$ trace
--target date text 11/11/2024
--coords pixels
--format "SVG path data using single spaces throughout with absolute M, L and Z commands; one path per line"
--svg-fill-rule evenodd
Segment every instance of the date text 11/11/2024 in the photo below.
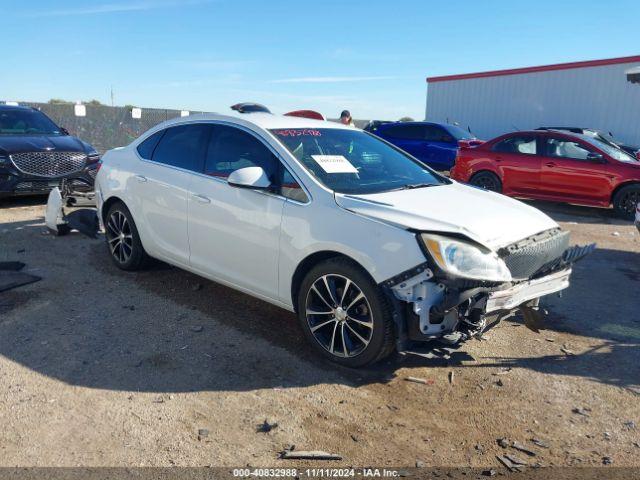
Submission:
M 352 478 L 356 477 L 371 478 L 394 478 L 402 476 L 402 472 L 398 470 L 383 468 L 364 468 L 360 469 L 348 468 L 308 468 L 304 469 L 288 468 L 258 468 L 250 469 L 246 468 L 244 469 L 233 469 L 233 476 L 243 478 L 269 477 L 274 478 L 300 478 L 304 477 L 311 478 Z

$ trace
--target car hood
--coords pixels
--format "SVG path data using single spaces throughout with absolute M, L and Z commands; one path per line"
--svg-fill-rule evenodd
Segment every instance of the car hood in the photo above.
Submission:
M 72 136 L 62 135 L 54 135 L 50 136 L 42 135 L 14 135 L 8 136 L 4 135 L 0 135 L 0 151 L 7 154 L 26 152 L 45 151 L 86 152 L 86 145 L 78 139 Z
M 405 228 L 422 231 L 461 234 L 487 247 L 495 250 L 537 233 L 558 227 L 557 223 L 539 210 L 506 196 L 453 182 L 447 185 L 363 195 L 335 194 L 337 205 L 350 211 Z

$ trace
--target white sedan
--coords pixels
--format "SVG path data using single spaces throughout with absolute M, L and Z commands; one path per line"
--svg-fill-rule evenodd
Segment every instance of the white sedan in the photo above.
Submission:
M 437 340 L 456 343 L 480 334 L 494 315 L 518 308 L 531 315 L 536 311 L 539 297 L 567 288 L 573 262 L 593 248 L 568 247 L 568 237 L 551 218 L 536 209 L 501 195 L 460 184 L 441 176 L 397 148 L 366 132 L 336 123 L 257 112 L 231 116 L 212 114 L 170 120 L 152 129 L 131 144 L 105 153 L 96 181 L 96 196 L 111 258 L 123 270 L 140 270 L 151 256 L 297 313 L 307 338 L 317 351 L 334 361 L 352 367 L 374 363 L 395 350 L 408 351 L 417 344 Z

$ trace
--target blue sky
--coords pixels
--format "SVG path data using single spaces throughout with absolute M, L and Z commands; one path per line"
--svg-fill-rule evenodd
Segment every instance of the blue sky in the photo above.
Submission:
M 160 107 L 225 112 L 231 104 L 241 101 L 259 101 L 277 112 L 310 107 L 334 118 L 345 107 L 357 118 L 396 119 L 405 115 L 423 120 L 426 100 L 426 76 L 431 76 L 640 54 L 640 32 L 634 25 L 640 16 L 640 1 L 618 1 L 605 4 L 588 1 L 463 1 L 375 0 L 363 1 L 143 0 L 49 1 L 1 0 L 3 73 L 0 77 L 0 99 L 34 101 L 62 98 L 75 101 L 95 98 L 109 104 L 112 85 L 116 105 L 133 104 L 144 107 Z

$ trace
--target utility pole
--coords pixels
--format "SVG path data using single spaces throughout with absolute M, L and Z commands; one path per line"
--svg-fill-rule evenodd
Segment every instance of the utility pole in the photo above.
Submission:
M 113 85 L 111 85 L 110 93 L 111 101 L 111 105 L 113 108 L 114 104 L 114 96 Z

